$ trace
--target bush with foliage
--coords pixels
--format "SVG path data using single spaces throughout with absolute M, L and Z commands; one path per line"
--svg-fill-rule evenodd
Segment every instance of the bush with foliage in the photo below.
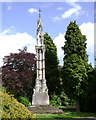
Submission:
M 20 96 L 18 99 L 18 101 L 26 106 L 30 106 L 31 104 L 31 102 L 27 99 L 29 98 Z
M 58 106 L 61 105 L 62 102 L 61 101 L 60 96 L 59 98 L 56 94 L 50 102 L 50 104 L 54 106 Z
M 69 99 L 69 97 L 64 93 L 66 92 L 62 91 L 60 96 L 61 102 L 62 104 L 60 105 L 65 106 L 75 106 L 76 105 L 75 100 L 71 99 L 73 100 Z
M 2 98 L 2 119 L 6 119 L 4 118 L 10 119 L 11 118 L 13 120 L 14 118 L 19 119 L 23 119 L 21 118 L 27 119 L 31 119 L 35 117 L 25 106 L 17 101 L 13 96 L 14 95 L 9 95 L 8 93 L 0 91 L 0 98 Z

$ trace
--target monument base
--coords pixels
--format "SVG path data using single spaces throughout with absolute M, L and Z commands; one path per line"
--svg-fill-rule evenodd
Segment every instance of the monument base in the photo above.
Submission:
M 39 93 L 34 93 L 33 96 L 32 104 L 33 106 L 44 105 L 49 105 L 49 94 L 48 96 L 47 92 L 37 92 Z
M 30 111 L 33 113 L 42 114 L 63 114 L 64 113 L 63 110 L 60 109 L 54 106 L 48 105 L 42 105 L 38 106 L 29 106 L 28 109 Z

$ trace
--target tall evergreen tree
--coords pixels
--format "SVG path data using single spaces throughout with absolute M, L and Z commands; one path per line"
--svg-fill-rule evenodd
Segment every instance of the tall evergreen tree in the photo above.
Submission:
M 79 28 L 79 27 L 76 23 L 76 21 L 72 22 L 70 22 L 69 27 L 68 25 L 67 30 L 65 36 L 66 41 L 64 47 L 63 46 L 64 54 L 65 54 L 64 57 L 63 75 L 63 77 L 64 89 L 67 95 L 72 99 L 76 99 L 77 103 L 77 111 L 79 112 L 80 108 L 79 110 L 79 103 L 80 95 L 81 97 L 84 93 L 84 90 L 87 83 L 87 72 L 88 62 L 87 64 L 88 60 L 88 55 L 86 53 L 86 37 L 84 34 L 83 36 Z
M 57 55 L 57 49 L 54 43 L 53 42 L 52 38 L 48 35 L 48 34 L 47 32 L 44 36 L 44 42 L 46 50 L 45 54 L 45 58 L 46 70 L 46 78 L 49 91 L 49 95 L 58 94 L 59 94 L 59 93 L 58 89 L 60 84 L 59 75 L 59 70 L 58 65 L 59 63 Z

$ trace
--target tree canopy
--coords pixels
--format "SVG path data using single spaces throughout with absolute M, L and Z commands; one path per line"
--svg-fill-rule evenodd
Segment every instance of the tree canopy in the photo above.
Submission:
M 59 71 L 58 67 L 59 63 L 59 61 L 57 55 L 57 49 L 54 43 L 53 42 L 52 38 L 48 35 L 48 34 L 47 32 L 44 36 L 44 42 L 46 50 L 45 54 L 45 58 L 46 70 L 46 78 L 49 91 L 49 95 L 55 94 L 59 94 L 59 92 L 58 88 L 61 88 L 58 86 L 60 86 Z
M 72 22 L 70 22 L 69 27 L 68 25 L 67 30 L 65 36 L 66 41 L 64 47 L 63 46 L 64 54 L 65 54 L 64 59 L 65 59 L 69 56 L 73 54 L 79 54 L 77 55 L 81 56 L 82 59 L 86 62 L 88 62 L 88 55 L 86 53 L 86 40 L 87 40 L 85 35 L 82 35 L 81 30 L 80 31 L 78 24 L 77 26 L 76 21 Z
M 3 67 L 2 65 L 2 70 L 3 86 L 8 88 L 8 89 L 14 93 L 18 96 L 26 96 L 30 98 L 31 98 L 33 86 L 34 86 L 34 82 L 35 76 L 34 78 L 35 73 L 35 69 L 36 63 L 35 54 L 31 53 L 29 53 L 25 50 L 19 50 L 19 53 L 12 53 L 8 56 L 5 56 L 3 60 L 4 62 Z

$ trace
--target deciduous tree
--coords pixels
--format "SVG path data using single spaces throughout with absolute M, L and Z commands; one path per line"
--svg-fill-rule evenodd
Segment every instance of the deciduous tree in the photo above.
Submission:
M 11 53 L 9 56 L 5 56 L 3 60 L 4 62 L 4 63 L 2 67 L 3 71 L 2 69 L 3 86 L 7 87 L 11 92 L 15 93 L 16 96 L 28 96 L 26 97 L 31 98 L 32 96 L 32 91 L 34 84 L 35 67 L 36 63 L 35 54 L 31 53 L 28 53 L 24 48 L 23 50 L 19 50 L 19 53 Z

